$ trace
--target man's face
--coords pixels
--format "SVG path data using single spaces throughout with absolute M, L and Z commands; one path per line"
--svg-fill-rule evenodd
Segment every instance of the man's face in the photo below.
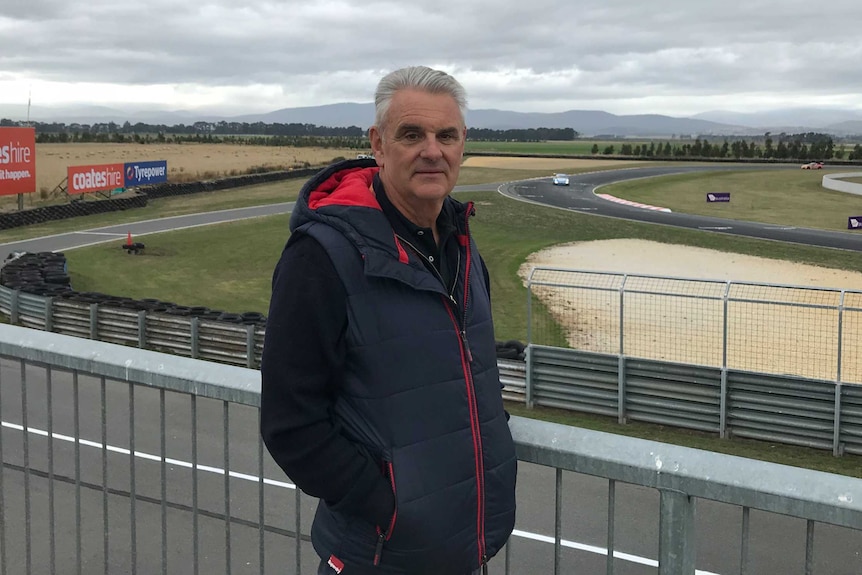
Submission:
M 443 94 L 434 94 L 413 89 L 397 90 L 392 99 L 383 126 L 373 126 L 370 131 L 370 138 L 375 157 L 380 168 L 380 177 L 388 194 L 395 195 L 402 201 L 393 200 L 396 204 L 402 202 L 416 206 L 428 201 L 438 203 L 452 191 L 458 178 L 466 134 L 466 129 L 459 106 L 451 96 Z

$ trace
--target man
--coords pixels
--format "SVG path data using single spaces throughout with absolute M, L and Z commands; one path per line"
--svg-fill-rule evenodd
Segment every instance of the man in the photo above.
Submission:
M 457 180 L 466 137 L 464 88 L 447 73 L 413 66 L 390 73 L 377 85 L 375 126 L 369 132 L 374 159 L 347 160 L 324 169 L 303 187 L 290 221 L 292 234 L 275 269 L 262 363 L 261 435 L 274 459 L 303 491 L 320 499 L 312 530 L 312 542 L 321 559 L 319 574 L 466 575 L 487 571 L 487 563 L 504 545 L 514 526 L 516 459 L 503 405 L 497 367 L 487 272 L 469 232 L 468 220 L 475 209 L 449 197 Z

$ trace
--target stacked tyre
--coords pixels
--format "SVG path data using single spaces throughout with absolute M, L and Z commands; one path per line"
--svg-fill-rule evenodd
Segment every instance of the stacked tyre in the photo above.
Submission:
M 20 290 L 24 292 L 48 297 L 61 296 L 72 292 L 64 254 L 48 252 L 12 254 L 0 271 L 0 284 L 12 289 Z

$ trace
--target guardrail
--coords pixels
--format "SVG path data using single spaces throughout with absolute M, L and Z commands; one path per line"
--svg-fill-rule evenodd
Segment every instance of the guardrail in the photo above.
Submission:
M 228 323 L 191 316 L 177 316 L 143 310 L 132 310 L 107 304 L 77 302 L 65 299 L 39 296 L 0 286 L 0 312 L 9 316 L 11 323 L 52 332 L 159 351 L 187 357 L 253 368 L 259 367 L 265 331 L 264 326 L 258 322 L 244 324 Z
M 309 541 L 307 519 L 314 503 L 288 482 L 266 454 L 259 436 L 260 375 L 258 371 L 0 324 L 0 462 L 0 575 L 75 572 L 131 573 L 272 572 L 312 573 L 318 561 Z M 862 480 L 521 418 L 510 420 L 519 460 L 549 471 L 555 484 L 551 501 L 543 502 L 534 470 L 519 471 L 519 525 L 501 557 L 492 561 L 491 571 L 520 574 L 543 572 L 598 572 L 596 554 L 608 575 L 624 560 L 657 567 L 659 575 L 695 574 L 697 548 L 734 565 L 744 574 L 775 563 L 794 570 L 787 557 L 768 554 L 774 542 L 764 544 L 763 525 L 781 530 L 772 513 L 801 519 L 804 530 L 804 572 L 857 572 L 852 546 L 862 531 Z M 564 537 L 564 525 L 606 524 L 605 540 L 598 545 L 575 544 Z M 586 476 L 606 479 L 601 504 L 563 487 Z M 735 505 L 742 518 L 716 526 L 708 502 Z M 540 509 L 547 515 L 547 534 L 526 532 L 520 524 Z M 844 560 L 816 549 L 843 540 Z M 631 547 L 651 548 L 658 558 L 632 558 Z M 698 541 L 696 520 L 702 512 L 710 536 Z M 628 485 L 636 490 L 634 500 L 621 494 Z M 752 528 L 752 510 L 760 510 L 757 529 Z M 554 545 L 551 549 L 535 549 L 538 540 Z M 659 504 L 642 506 L 657 494 Z M 648 530 L 631 529 L 634 521 Z M 814 538 L 824 528 L 827 536 Z
M 528 280 L 528 352 L 525 396 L 527 403 L 616 417 L 621 422 L 640 421 L 716 433 L 723 437 L 743 437 L 829 450 L 835 455 L 862 454 L 862 366 L 862 291 L 610 273 L 535 267 Z

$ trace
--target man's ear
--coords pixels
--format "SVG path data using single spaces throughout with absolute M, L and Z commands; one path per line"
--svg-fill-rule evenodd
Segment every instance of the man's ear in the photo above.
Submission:
M 372 126 L 369 130 L 369 139 L 374 157 L 377 161 L 378 165 L 382 167 L 383 164 L 382 133 L 377 126 Z

